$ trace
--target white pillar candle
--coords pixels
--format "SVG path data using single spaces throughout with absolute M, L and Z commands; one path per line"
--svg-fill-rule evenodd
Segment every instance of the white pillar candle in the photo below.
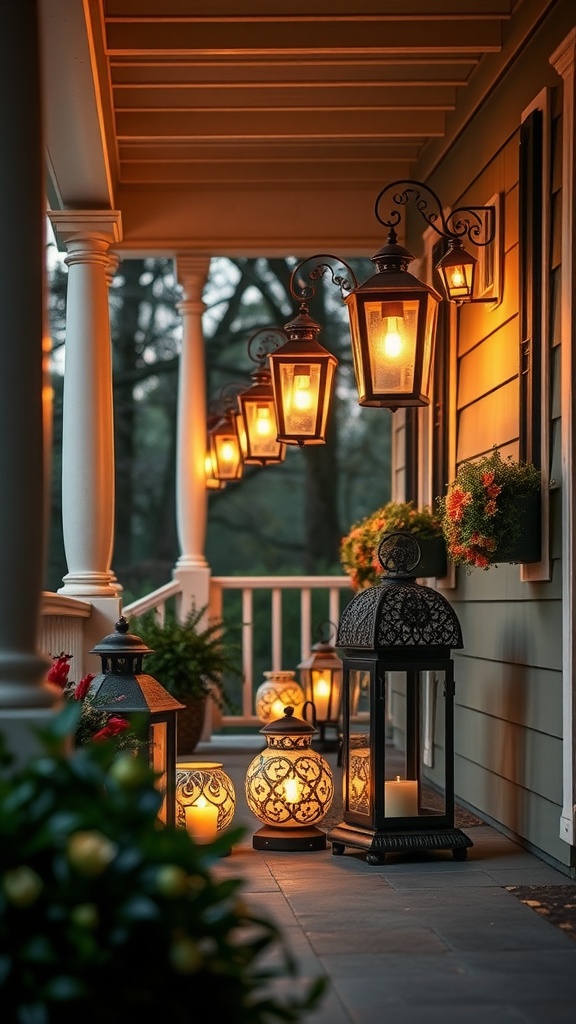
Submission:
M 214 841 L 217 836 L 217 826 L 218 808 L 212 805 L 203 797 L 199 797 L 196 803 L 185 806 L 185 817 L 187 830 L 197 843 L 206 844 Z
M 416 780 L 402 780 L 398 775 L 395 781 L 385 782 L 385 817 L 405 817 L 418 815 L 418 785 Z

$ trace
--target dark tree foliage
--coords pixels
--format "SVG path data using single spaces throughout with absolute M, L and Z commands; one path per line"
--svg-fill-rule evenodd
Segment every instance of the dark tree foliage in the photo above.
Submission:
M 359 409 L 353 374 L 346 311 L 338 290 L 327 280 L 319 284 L 309 304 L 311 315 L 323 326 L 319 341 L 338 357 L 337 380 L 327 445 L 298 448 L 289 445 L 285 462 L 268 468 L 246 467 L 242 479 L 219 492 L 210 492 L 206 554 L 214 574 L 255 573 L 341 573 L 338 552 L 340 539 L 352 523 L 388 499 L 390 483 L 390 415 L 386 410 Z M 175 496 L 177 391 L 181 328 L 177 305 L 182 295 L 170 259 L 125 260 L 120 264 L 110 292 L 114 385 L 116 482 L 114 570 L 128 601 L 167 581 L 179 554 L 176 527 Z M 248 356 L 248 340 L 259 327 L 283 326 L 296 315 L 297 301 L 290 293 L 290 274 L 298 259 L 213 259 L 204 296 L 208 407 L 212 406 L 227 385 L 249 383 L 254 364 Z M 58 262 L 51 272 L 50 309 L 54 356 L 55 409 L 52 511 L 48 589 L 57 589 L 66 571 L 61 532 L 60 474 L 62 363 L 57 357 L 64 340 L 66 269 Z M 361 282 L 371 269 L 367 261 L 351 261 Z

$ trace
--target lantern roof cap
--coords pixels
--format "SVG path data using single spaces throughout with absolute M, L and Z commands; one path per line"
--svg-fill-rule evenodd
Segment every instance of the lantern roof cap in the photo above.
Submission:
M 414 535 L 401 532 L 383 535 L 377 554 L 385 572 L 378 584 L 359 592 L 343 611 L 338 628 L 337 645 L 342 648 L 378 651 L 384 649 L 413 648 L 463 648 L 463 641 L 459 620 L 451 605 L 439 591 L 416 582 L 413 571 L 420 558 L 420 547 Z
M 291 706 L 285 706 L 283 710 L 283 717 L 275 720 L 264 726 L 260 731 L 264 735 L 310 735 L 318 731 L 315 727 L 306 722 L 302 719 L 294 716 L 294 708 Z
M 126 653 L 129 654 L 144 654 L 153 653 L 153 650 L 149 647 L 137 636 L 128 632 L 128 620 L 122 615 L 115 625 L 115 632 L 107 635 L 93 647 L 89 653 L 104 655 L 109 655 Z

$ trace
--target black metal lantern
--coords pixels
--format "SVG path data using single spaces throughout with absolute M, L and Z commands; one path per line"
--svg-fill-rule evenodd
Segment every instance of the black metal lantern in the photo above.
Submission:
M 339 742 L 338 733 L 341 713 L 343 665 L 330 641 L 329 636 L 320 635 L 320 639 L 312 646 L 310 655 L 297 666 L 306 700 L 314 706 L 315 722 L 320 737 L 314 744 L 323 750 L 336 750 Z M 324 623 L 318 629 L 324 631 Z
M 221 482 L 231 482 L 241 479 L 243 472 L 243 463 L 241 445 L 237 427 L 236 414 L 233 407 L 229 407 L 223 411 L 222 418 L 209 430 L 210 450 L 214 477 Z
M 407 272 L 414 255 L 398 243 L 396 228 L 402 217 L 397 209 L 391 209 L 385 217 L 379 210 L 389 196 L 394 207 L 402 207 L 412 201 L 428 226 L 448 243 L 448 250 L 437 265 L 448 299 L 456 303 L 494 301 L 485 298 L 473 299 L 475 257 L 463 250 L 462 239 L 466 235 L 477 247 L 489 244 L 495 237 L 495 207 L 459 207 L 445 217 L 438 195 L 424 183 L 408 179 L 395 181 L 381 190 L 375 201 L 375 215 L 378 221 L 389 229 L 387 243 L 371 258 L 378 271 L 360 286 L 349 264 L 341 257 L 330 254 L 309 256 L 295 267 L 291 276 L 291 292 L 295 295 L 294 282 L 298 281 L 304 298 L 314 294 L 314 289 L 303 285 L 303 268 L 314 262 L 308 274 L 309 280 L 316 280 L 329 270 L 348 308 L 354 368 L 360 406 L 391 408 L 427 406 L 430 401 L 431 368 L 433 359 L 438 305 L 443 298 L 437 291 Z M 345 268 L 348 276 L 334 272 L 333 261 Z
M 386 245 L 372 258 L 378 272 L 344 298 L 349 313 L 352 350 L 360 406 L 397 408 L 429 405 L 430 379 L 438 307 L 441 295 L 408 272 L 408 265 L 415 258 L 408 250 L 397 244 L 396 232 L 391 228 Z
M 122 616 L 116 624 L 114 633 L 107 635 L 89 653 L 101 655 L 102 673 L 95 676 L 91 683 L 90 692 L 98 698 L 98 708 L 105 711 L 120 713 L 129 720 L 139 738 L 146 741 L 144 749 L 152 767 L 157 774 L 157 786 L 163 798 L 158 817 L 163 824 L 174 825 L 176 821 L 175 794 L 176 770 L 176 735 L 177 711 L 184 706 L 172 697 L 154 677 L 143 672 L 143 656 L 153 652 L 140 638 L 128 632 L 128 621 Z
M 337 358 L 317 341 L 321 326 L 310 317 L 306 304 L 301 302 L 297 316 L 285 326 L 288 340 L 269 356 L 278 427 L 277 440 L 283 443 L 302 446 L 325 443 L 328 426 L 328 417 L 334 384 Z
M 238 393 L 238 400 L 245 439 L 244 463 L 264 465 L 276 464 L 284 461 L 286 453 L 286 445 L 277 439 L 278 426 L 273 386 L 268 354 L 287 341 L 286 333 L 278 328 L 262 328 L 250 337 L 248 344 L 248 355 L 258 364 L 251 374 L 253 382 L 250 387 Z M 258 347 L 253 355 L 256 342 Z
M 327 834 L 334 854 L 341 855 L 347 847 L 365 850 L 368 863 L 381 864 L 388 852 L 450 849 L 457 860 L 465 859 L 472 840 L 454 826 L 454 739 L 453 734 L 454 674 L 451 650 L 463 647 L 460 623 L 448 601 L 439 592 L 416 582 L 413 571 L 421 555 L 417 540 L 407 532 L 384 535 L 377 552 L 385 573 L 379 585 L 360 591 L 341 614 L 336 645 L 343 650 L 343 822 Z

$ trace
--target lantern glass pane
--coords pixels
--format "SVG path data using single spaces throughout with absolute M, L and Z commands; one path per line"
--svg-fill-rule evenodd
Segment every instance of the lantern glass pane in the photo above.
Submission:
M 150 765 L 154 772 L 158 774 L 155 783 L 157 789 L 162 795 L 162 804 L 158 813 L 158 819 L 166 825 L 167 818 L 167 723 L 164 721 L 150 722 L 149 748 Z
M 311 362 L 304 363 L 281 363 L 280 368 L 281 390 L 286 434 L 295 435 L 309 435 L 315 433 L 321 374 L 319 365 Z
M 370 685 L 371 673 L 367 670 L 351 670 L 349 676 L 350 710 L 350 720 L 348 734 L 347 768 L 345 791 L 345 810 L 355 815 L 364 815 L 368 821 L 372 818 L 370 767 Z
M 281 445 L 277 440 L 278 430 L 274 400 L 244 401 L 244 416 L 249 440 L 247 448 L 248 457 L 261 458 L 276 458 L 280 455 Z
M 386 735 L 384 786 L 384 817 L 389 818 L 435 817 L 446 815 L 446 773 L 443 693 L 445 688 L 443 672 L 389 672 L 385 673 Z
M 240 476 L 241 458 L 240 447 L 237 434 L 230 431 L 212 435 L 211 442 L 211 449 L 218 479 L 223 480 L 235 480 Z
M 419 303 L 415 300 L 400 302 L 367 301 L 363 304 L 368 343 L 368 349 L 373 391 L 392 394 L 409 392 L 413 390 Z

